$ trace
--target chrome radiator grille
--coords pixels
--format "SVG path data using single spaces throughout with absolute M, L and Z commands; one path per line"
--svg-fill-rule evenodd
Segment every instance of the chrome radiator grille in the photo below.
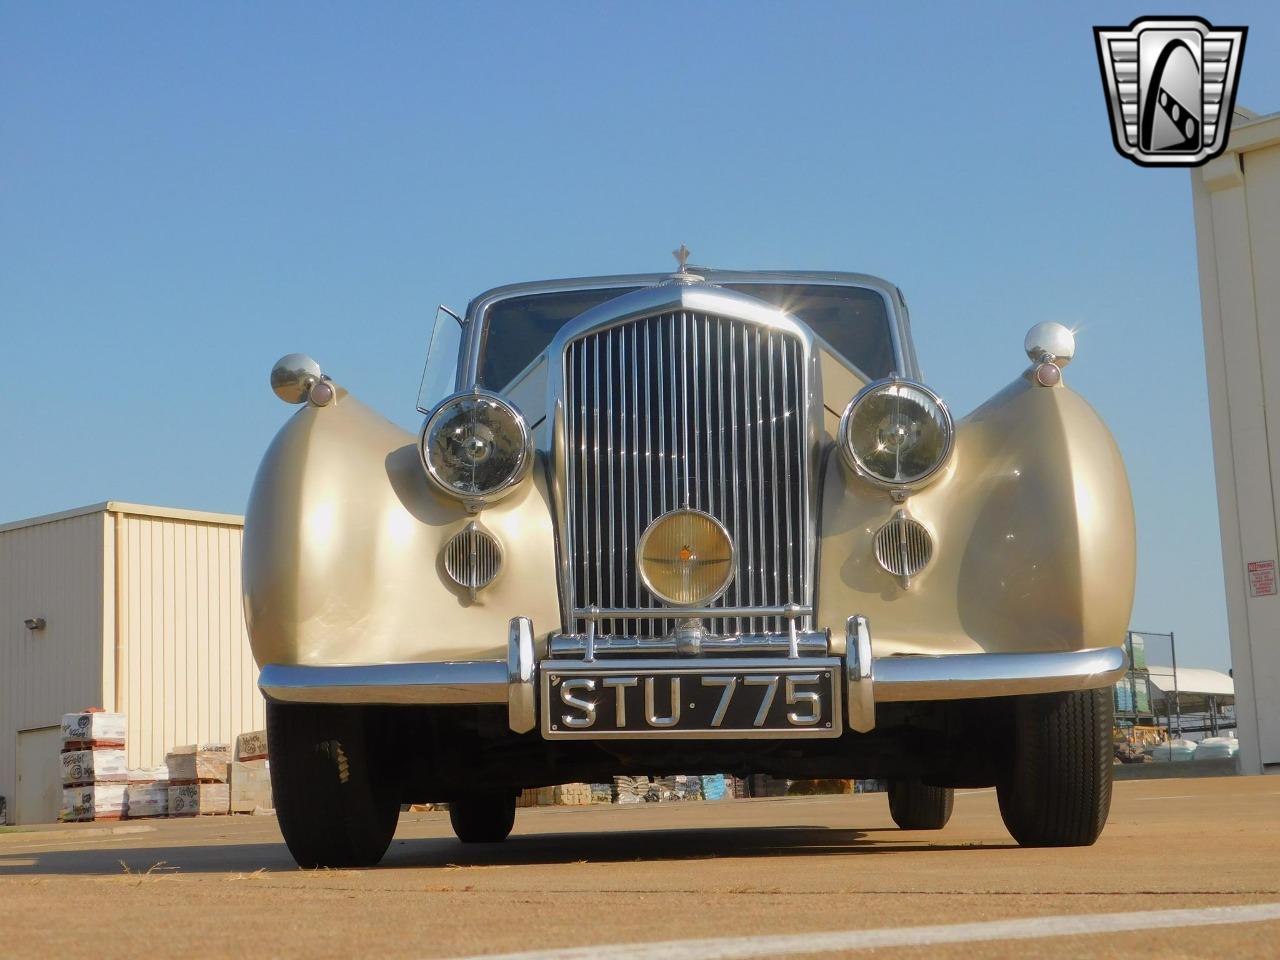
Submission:
M 565 355 L 565 466 L 571 610 L 590 607 L 659 610 L 666 614 L 602 620 L 599 633 L 664 637 L 678 621 L 645 588 L 637 571 L 636 544 L 647 525 L 666 512 L 683 506 L 709 512 L 725 524 L 737 546 L 736 573 L 726 593 L 712 607 L 767 607 L 809 602 L 805 593 L 809 556 L 804 346 L 793 334 L 734 319 L 680 310 L 589 333 L 567 345 Z M 714 633 L 786 631 L 783 617 L 712 618 L 703 622 Z M 570 617 L 569 629 L 585 632 L 585 621 Z

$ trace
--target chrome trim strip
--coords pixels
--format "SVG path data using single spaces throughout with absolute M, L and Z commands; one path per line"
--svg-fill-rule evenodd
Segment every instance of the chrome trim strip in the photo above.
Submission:
M 909 333 L 909 322 L 905 302 L 897 286 L 881 278 L 865 274 L 838 271 L 738 270 L 700 268 L 697 273 L 709 284 L 724 283 L 749 284 L 803 284 L 821 286 L 853 286 L 876 291 L 885 301 L 896 371 L 905 378 L 922 379 Z M 468 304 L 464 328 L 464 342 L 459 354 L 456 388 L 461 390 L 475 383 L 487 312 L 495 304 L 510 298 L 529 295 L 617 288 L 640 288 L 654 286 L 670 279 L 670 274 L 650 273 L 559 279 L 503 285 L 481 293 Z
M 316 666 L 306 665 L 265 665 L 260 672 L 259 688 L 268 700 L 285 703 L 484 705 L 508 703 L 508 665 L 501 660 L 430 663 Z
M 509 621 L 507 673 L 508 707 L 509 728 L 516 733 L 526 733 L 532 731 L 537 724 L 537 704 L 536 659 L 531 618 L 515 617 Z
M 874 666 L 868 622 L 864 616 L 856 615 L 849 618 L 846 624 L 846 672 L 849 727 L 858 732 L 867 732 L 875 728 Z
M 1120 679 L 1127 668 L 1123 647 L 1106 647 L 1074 651 L 1035 653 L 994 653 L 935 656 L 904 656 L 876 658 L 873 665 L 876 702 L 901 702 L 992 697 L 1087 690 L 1108 686 Z
M 540 726 L 544 739 L 629 740 L 677 739 L 709 740 L 714 739 L 801 739 L 834 738 L 842 735 L 844 726 L 840 677 L 843 667 L 839 658 L 825 657 L 800 660 L 755 658 L 661 661 L 640 659 L 611 661 L 607 664 L 584 664 L 576 661 L 544 660 L 539 666 L 541 695 L 545 706 Z M 749 675 L 798 672 L 815 670 L 832 671 L 831 727 L 803 727 L 763 730 L 750 729 L 682 730 L 655 729 L 651 730 L 595 731 L 588 729 L 577 731 L 553 729 L 549 706 L 552 702 L 550 687 L 562 678 L 580 675 L 593 676 L 635 673 L 647 676 L 694 675 L 730 671 Z
M 595 620 L 622 618 L 635 618 L 638 614 L 654 612 L 662 615 L 657 619 L 671 619 L 715 617 L 733 618 L 738 617 L 783 617 L 791 620 L 812 616 L 813 608 L 806 605 L 789 604 L 778 606 L 754 607 L 675 607 L 669 606 L 649 608 L 604 608 L 600 607 L 576 608 L 571 611 L 572 619 Z
M 706 637 L 701 640 L 702 655 L 746 654 L 765 653 L 786 655 L 789 649 L 789 634 L 742 634 L 723 637 Z M 613 635 L 597 635 L 594 639 L 594 652 L 597 657 L 611 657 L 648 654 L 676 656 L 679 649 L 676 637 L 655 638 Z M 587 634 L 554 634 L 549 641 L 548 653 L 551 658 L 581 658 L 587 650 Z M 829 652 L 829 635 L 824 632 L 801 632 L 797 634 L 797 646 L 800 656 L 826 656 Z

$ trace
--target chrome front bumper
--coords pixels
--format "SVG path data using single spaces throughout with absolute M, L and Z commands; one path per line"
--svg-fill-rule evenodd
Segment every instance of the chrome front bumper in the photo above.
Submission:
M 876 703 L 966 699 L 1094 689 L 1111 685 L 1124 674 L 1126 663 L 1123 647 L 1111 647 L 1049 653 L 1007 653 L 871 657 L 871 635 L 866 619 L 857 615 L 846 622 L 845 711 L 850 728 L 861 733 L 874 729 Z M 527 618 L 515 618 L 510 622 L 507 660 L 344 666 L 267 665 L 261 670 L 259 686 L 267 700 L 284 703 L 420 705 L 507 705 L 511 731 L 527 734 L 538 725 L 538 671 L 532 622 Z

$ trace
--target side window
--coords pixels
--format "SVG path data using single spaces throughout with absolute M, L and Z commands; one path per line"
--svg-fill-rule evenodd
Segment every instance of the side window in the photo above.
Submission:
M 442 305 L 437 311 L 429 343 L 417 400 L 417 409 L 425 415 L 455 390 L 459 353 L 462 336 L 462 323 L 459 317 Z

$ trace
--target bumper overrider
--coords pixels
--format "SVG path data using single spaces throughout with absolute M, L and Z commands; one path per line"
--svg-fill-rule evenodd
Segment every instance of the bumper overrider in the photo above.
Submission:
M 576 674 L 625 671 L 673 674 L 683 672 L 793 673 L 799 668 L 836 671 L 841 682 L 832 683 L 835 702 L 829 707 L 835 722 L 822 729 L 755 731 L 756 736 L 839 736 L 845 723 L 857 733 L 873 730 L 877 703 L 970 699 L 1094 689 L 1109 686 L 1122 677 L 1127 665 L 1122 647 L 1105 647 L 1073 651 L 872 657 L 870 628 L 865 617 L 852 615 L 846 623 L 846 654 L 842 657 L 789 656 L 724 659 L 713 657 L 667 657 L 616 661 L 563 658 L 537 660 L 532 621 L 522 616 L 510 620 L 507 661 L 492 660 L 364 665 L 264 665 L 258 682 L 265 697 L 273 702 L 360 705 L 506 705 L 512 732 L 529 733 L 539 725 L 539 705 L 551 683 Z M 670 731 L 666 736 L 750 736 L 741 730 L 689 733 Z M 646 738 L 665 735 L 660 728 L 635 734 Z M 543 732 L 550 737 L 554 728 L 548 721 Z

